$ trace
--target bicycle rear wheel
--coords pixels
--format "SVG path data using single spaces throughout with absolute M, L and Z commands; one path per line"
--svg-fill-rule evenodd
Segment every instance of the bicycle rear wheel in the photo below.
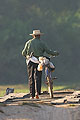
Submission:
M 48 91 L 51 99 L 52 97 L 53 99 L 53 84 L 50 78 L 48 77 L 47 76 L 48 86 Z

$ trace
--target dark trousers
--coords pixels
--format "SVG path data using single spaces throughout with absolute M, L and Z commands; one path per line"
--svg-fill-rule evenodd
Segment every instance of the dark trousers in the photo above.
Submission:
M 37 71 L 38 64 L 34 63 L 30 61 L 27 66 L 28 76 L 29 81 L 30 93 L 32 96 L 33 97 L 35 97 L 35 90 L 39 95 L 41 91 L 41 72 Z
M 42 77 L 42 71 L 38 71 L 38 83 L 39 87 L 38 85 L 38 90 L 39 96 L 41 93 L 41 89 L 42 79 L 41 81 Z

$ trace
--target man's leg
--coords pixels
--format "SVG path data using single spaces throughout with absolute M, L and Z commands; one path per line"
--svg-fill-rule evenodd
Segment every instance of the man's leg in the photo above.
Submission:
M 28 75 L 29 83 L 30 89 L 30 93 L 32 97 L 35 97 L 35 87 L 34 74 L 34 63 L 30 61 L 27 67 Z
M 37 77 L 36 81 L 37 79 L 36 84 L 37 91 L 40 96 L 41 92 L 41 81 L 42 75 L 42 71 L 38 71 L 36 68 L 36 77 Z
M 39 78 L 38 69 L 37 71 L 38 64 L 35 64 L 35 75 L 34 73 L 35 84 L 36 96 L 37 100 L 39 97 L 38 98 L 39 93 Z
M 38 71 L 38 88 L 39 96 L 41 93 L 41 89 L 42 77 L 42 71 Z

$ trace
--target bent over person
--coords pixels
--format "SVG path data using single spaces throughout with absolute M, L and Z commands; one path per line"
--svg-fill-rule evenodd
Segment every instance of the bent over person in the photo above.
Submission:
M 39 31 L 41 30 L 33 30 L 33 32 L 34 33 L 30 34 L 33 38 L 33 39 L 28 40 L 26 43 L 24 48 L 22 52 L 22 55 L 25 56 L 25 57 L 27 61 L 27 67 L 28 75 L 30 90 L 30 94 L 32 99 L 34 99 L 35 95 L 35 91 L 36 93 L 36 99 L 40 98 L 39 97 L 40 92 L 41 94 L 41 78 L 42 72 L 37 70 L 38 64 L 39 64 L 38 59 L 39 57 L 44 55 L 44 51 L 45 52 L 50 55 L 56 56 L 60 53 L 56 52 L 55 52 L 49 49 L 48 48 L 44 42 L 40 40 L 40 36 L 44 34 Z

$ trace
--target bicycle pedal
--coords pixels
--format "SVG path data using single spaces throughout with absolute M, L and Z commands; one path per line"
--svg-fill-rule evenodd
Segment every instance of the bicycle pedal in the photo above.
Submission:
M 57 77 L 54 77 L 52 78 L 53 80 L 58 79 Z
M 44 83 L 48 85 L 49 82 L 45 81 L 47 82 Z

